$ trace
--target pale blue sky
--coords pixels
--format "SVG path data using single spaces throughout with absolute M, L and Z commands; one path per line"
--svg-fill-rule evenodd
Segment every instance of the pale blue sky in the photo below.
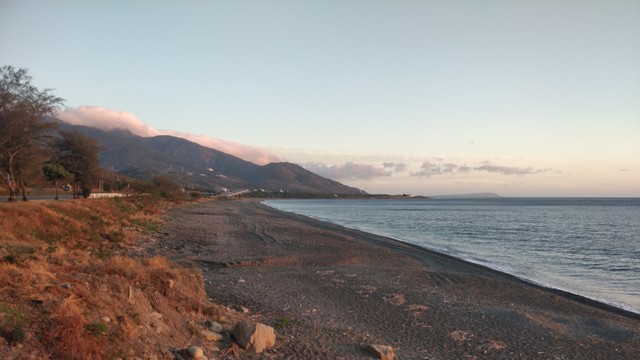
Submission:
M 128 113 L 150 127 L 202 135 L 266 149 L 285 159 L 371 192 L 431 194 L 490 191 L 506 195 L 567 196 L 640 196 L 640 1 L 536 1 L 374 1 L 62 1 L 0 0 L 0 64 L 29 68 L 37 86 L 54 88 L 72 109 L 87 105 Z

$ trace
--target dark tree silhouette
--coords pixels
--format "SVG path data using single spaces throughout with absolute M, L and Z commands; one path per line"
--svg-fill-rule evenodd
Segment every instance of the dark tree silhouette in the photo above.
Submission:
M 73 186 L 74 198 L 78 198 L 81 195 L 86 198 L 91 194 L 93 187 L 97 185 L 100 178 L 101 170 L 98 156 L 101 149 L 96 140 L 77 131 L 60 131 L 60 137 L 53 145 L 55 153 L 55 162 L 61 165 L 73 175 Z
M 29 171 L 37 167 L 37 161 L 42 161 L 42 157 L 35 156 L 44 145 L 45 140 L 50 136 L 51 130 L 57 127 L 55 123 L 44 121 L 44 115 L 53 115 L 57 108 L 62 105 L 63 99 L 53 95 L 51 89 L 40 90 L 31 84 L 31 77 L 26 69 L 16 69 L 11 66 L 1 66 L 0 71 L 0 168 L 2 181 L 8 188 L 10 201 L 15 200 L 18 190 L 22 189 L 23 199 L 26 200 L 26 188 L 27 176 L 35 172 Z
M 45 164 L 42 169 L 45 176 L 49 181 L 54 183 L 55 189 L 55 200 L 59 200 L 59 180 L 72 179 L 72 174 L 67 171 L 62 165 L 56 164 Z

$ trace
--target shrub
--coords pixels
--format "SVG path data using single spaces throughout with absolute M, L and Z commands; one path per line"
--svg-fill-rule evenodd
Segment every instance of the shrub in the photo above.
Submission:
M 4 304 L 0 304 L 0 336 L 4 337 L 11 344 L 24 341 L 26 337 L 26 334 L 24 330 L 24 326 L 27 318 L 18 310 Z
M 102 322 L 93 322 L 85 325 L 85 329 L 90 335 L 98 337 L 96 336 L 106 335 L 108 331 L 108 328 L 106 324 Z

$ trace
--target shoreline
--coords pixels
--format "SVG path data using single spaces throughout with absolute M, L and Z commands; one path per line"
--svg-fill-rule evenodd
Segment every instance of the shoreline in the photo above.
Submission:
M 276 327 L 279 341 L 275 348 L 261 355 L 260 359 L 288 358 L 293 359 L 316 358 L 371 359 L 365 347 L 369 344 L 385 344 L 395 347 L 398 358 L 442 359 L 453 358 L 503 358 L 536 359 L 561 358 L 610 358 L 633 359 L 640 351 L 640 329 L 637 314 L 570 293 L 541 286 L 500 271 L 398 240 L 272 208 L 255 199 L 208 202 L 169 211 L 163 237 L 158 239 L 154 251 L 186 265 L 198 267 L 203 273 L 207 294 L 214 302 L 239 309 L 255 320 Z
M 265 203 L 271 199 L 259 201 L 261 205 L 282 213 L 284 216 L 289 215 L 294 215 L 314 221 L 320 224 L 325 224 L 337 227 L 347 231 L 357 231 L 367 236 L 383 238 L 389 241 L 396 242 L 413 247 L 418 251 L 424 251 L 430 254 L 446 257 L 453 261 L 459 261 L 467 264 L 471 266 L 476 266 L 486 271 L 491 271 L 524 283 L 534 287 L 549 291 L 562 296 L 596 307 L 618 313 L 621 315 L 640 320 L 640 309 L 626 308 L 625 304 L 617 303 L 614 301 L 608 302 L 607 300 L 594 298 L 565 289 L 531 279 L 493 267 L 489 265 L 473 261 L 429 247 L 395 238 L 391 236 L 387 235 L 378 234 L 372 231 L 358 228 L 310 216 L 276 208 Z M 467 198 L 461 198 L 462 201 Z M 280 199 L 273 199 L 275 201 Z
M 264 206 L 285 216 L 294 216 L 296 220 L 303 221 L 317 222 L 318 225 L 335 227 L 341 231 L 346 232 L 358 232 L 365 236 L 372 238 L 379 238 L 384 242 L 395 242 L 413 248 L 418 252 L 426 252 L 428 256 L 438 256 L 446 258 L 450 261 L 456 261 L 472 267 L 476 267 L 485 271 L 492 272 L 499 276 L 503 276 L 522 283 L 526 285 L 556 294 L 578 302 L 636 320 L 640 320 L 640 312 L 638 312 L 595 299 L 566 290 L 539 283 L 533 280 L 522 277 L 481 264 L 470 261 L 448 254 L 439 251 L 391 237 L 342 225 L 337 223 L 319 219 L 309 216 L 282 210 L 272 207 L 260 200 L 260 206 Z M 415 255 L 420 256 L 420 254 Z

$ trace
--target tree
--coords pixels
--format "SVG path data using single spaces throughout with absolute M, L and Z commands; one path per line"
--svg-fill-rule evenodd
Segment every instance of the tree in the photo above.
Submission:
M 1 172 L 0 176 L 9 191 L 9 201 L 15 201 L 18 190 L 22 190 L 24 200 L 26 200 L 26 191 L 25 187 L 27 176 L 34 167 L 33 162 L 39 157 L 35 156 L 40 150 L 56 125 L 55 123 L 44 121 L 44 116 L 53 115 L 57 108 L 62 105 L 63 99 L 52 94 L 52 89 L 40 90 L 31 84 L 31 77 L 26 69 L 16 69 L 11 66 L 1 66 L 0 71 L 0 168 Z
M 20 154 L 14 164 L 14 174 L 19 192 L 22 196 L 22 200 L 27 201 L 27 187 L 31 187 L 43 180 L 41 165 L 48 157 L 48 153 L 44 147 L 44 146 L 39 145 L 37 146 L 29 146 L 22 152 Z
M 156 188 L 159 193 L 162 197 L 169 198 L 175 195 L 179 190 L 180 186 L 167 175 L 160 174 L 153 177 L 151 181 Z
M 73 186 L 74 198 L 79 198 L 79 190 L 81 190 L 83 197 L 87 198 L 91 194 L 93 186 L 96 186 L 100 178 L 101 170 L 98 155 L 101 149 L 96 140 L 77 131 L 74 130 L 70 131 L 60 131 L 60 137 L 53 145 L 55 152 L 55 162 L 61 165 L 73 175 Z
M 46 178 L 50 181 L 54 183 L 55 189 L 55 200 L 59 200 L 58 190 L 59 192 L 59 180 L 70 179 L 72 178 L 72 174 L 67 171 L 62 165 L 56 164 L 45 164 L 43 167 L 43 172 Z

